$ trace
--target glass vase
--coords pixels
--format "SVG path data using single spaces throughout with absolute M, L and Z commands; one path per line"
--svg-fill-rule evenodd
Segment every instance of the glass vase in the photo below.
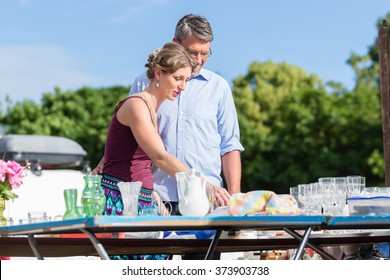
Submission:
M 85 183 L 85 187 L 82 194 L 81 203 L 83 207 L 84 211 L 86 217 L 91 217 L 97 215 L 102 215 L 105 207 L 106 202 L 106 198 L 103 189 L 101 186 L 102 175 L 86 175 L 84 177 Z
M 95 211 L 96 209 L 95 215 L 103 215 L 106 203 L 106 196 L 105 196 L 103 188 L 101 186 L 102 175 L 95 175 L 93 182 L 94 186 L 94 193 Z
M 138 181 L 139 182 L 120 182 L 118 183 L 118 187 L 120 190 L 122 198 L 123 204 L 123 215 L 126 216 L 137 216 L 138 214 L 138 201 L 140 190 L 142 186 L 142 182 Z
M 63 216 L 64 221 L 66 219 L 80 218 L 80 215 L 77 209 L 77 189 L 64 189 L 64 197 L 65 201 L 66 211 Z
M 84 212 L 86 217 L 91 217 L 95 215 L 95 209 L 94 204 L 95 206 L 94 197 L 95 190 L 94 187 L 94 175 L 86 175 L 85 177 L 84 175 L 85 186 L 82 193 L 81 200 L 81 204 L 83 207 Z

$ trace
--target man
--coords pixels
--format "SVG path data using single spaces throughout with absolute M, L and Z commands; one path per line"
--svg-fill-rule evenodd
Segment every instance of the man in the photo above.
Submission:
M 219 187 L 223 187 L 223 181 L 221 175 L 222 170 L 227 185 L 228 193 L 222 188 L 216 188 L 216 206 L 226 206 L 229 200 L 229 194 L 240 192 L 241 170 L 240 152 L 244 150 L 239 139 L 239 128 L 236 111 L 230 87 L 227 81 L 217 74 L 203 68 L 211 53 L 210 45 L 213 38 L 213 34 L 210 24 L 204 16 L 188 14 L 177 23 L 173 41 L 182 45 L 193 58 L 197 61 L 198 65 L 189 81 L 185 90 L 174 101 L 163 102 L 158 111 L 158 129 L 168 152 L 180 159 L 188 166 L 201 172 L 208 182 Z M 154 187 L 159 193 L 164 201 L 168 201 L 175 206 L 178 200 L 176 180 L 157 168 L 153 172 Z M 142 91 L 149 83 L 145 73 L 135 79 L 130 94 Z

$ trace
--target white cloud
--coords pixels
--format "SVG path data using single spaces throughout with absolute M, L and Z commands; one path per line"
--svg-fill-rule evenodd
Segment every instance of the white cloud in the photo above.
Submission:
M 33 45 L 29 46 L 0 46 L 0 95 L 2 100 L 6 95 L 10 96 L 12 101 L 20 101 L 24 99 L 31 99 L 39 102 L 42 93 L 48 91 L 52 92 L 55 86 L 59 86 L 63 90 L 80 88 L 80 86 L 103 82 L 102 78 L 87 72 L 80 69 L 82 66 L 77 58 L 69 54 L 63 48 L 53 45 Z
M 147 1 L 141 0 L 136 3 L 132 2 L 125 8 L 123 8 L 119 14 L 110 18 L 109 17 L 108 23 L 113 24 L 121 24 L 128 21 L 129 20 L 135 15 L 143 14 L 148 17 L 148 12 L 150 9 L 154 9 L 159 7 L 160 6 L 164 6 L 169 4 L 172 2 L 169 0 L 157 0 Z M 151 19 L 152 21 L 155 19 Z

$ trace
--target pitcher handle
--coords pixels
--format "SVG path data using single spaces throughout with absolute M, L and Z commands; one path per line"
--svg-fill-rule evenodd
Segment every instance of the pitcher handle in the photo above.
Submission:
M 186 197 L 186 191 L 188 188 L 189 186 L 190 188 L 188 180 L 186 180 L 182 183 L 184 183 L 185 187 L 182 193 L 184 195 L 182 195 L 183 197 L 182 198 L 185 206 L 189 205 L 188 204 L 188 199 Z

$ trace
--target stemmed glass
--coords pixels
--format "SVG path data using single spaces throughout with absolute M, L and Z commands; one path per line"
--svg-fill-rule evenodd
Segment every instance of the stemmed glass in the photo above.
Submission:
M 333 197 L 335 186 L 335 184 L 334 177 L 322 177 L 324 178 L 319 178 L 318 182 L 320 190 L 319 192 L 320 194 L 320 200 L 323 212 L 323 215 L 332 215 L 332 210 L 334 203 Z
M 300 202 L 304 211 L 304 213 L 307 215 L 309 213 L 309 209 L 308 206 L 310 202 L 310 199 L 308 191 L 308 184 L 299 184 L 298 187 L 298 202 Z
M 347 196 L 349 197 L 361 195 L 364 191 L 366 185 L 365 181 L 365 177 L 360 176 L 356 175 L 349 175 L 351 176 L 347 176 Z
M 379 187 L 373 186 L 369 186 L 371 187 L 366 187 L 363 192 L 363 195 L 366 197 L 374 197 L 379 195 L 380 189 Z
M 298 208 L 302 209 L 302 204 L 299 202 L 298 197 L 298 186 L 293 186 L 295 187 L 290 187 L 290 195 L 294 197 L 297 202 L 298 206 Z
M 309 215 L 321 215 L 322 211 L 321 203 L 321 199 L 320 188 L 318 182 L 313 182 L 315 183 L 310 183 L 308 187 L 308 191 L 310 198 L 309 211 Z
M 334 200 L 334 204 L 333 215 L 336 216 L 341 216 L 343 215 L 343 211 L 346 205 L 347 201 L 346 202 L 347 194 L 347 178 L 345 177 L 335 177 L 334 180 L 335 184 L 333 200 Z
M 379 192 L 380 194 L 380 196 L 390 196 L 390 187 L 381 187 Z

